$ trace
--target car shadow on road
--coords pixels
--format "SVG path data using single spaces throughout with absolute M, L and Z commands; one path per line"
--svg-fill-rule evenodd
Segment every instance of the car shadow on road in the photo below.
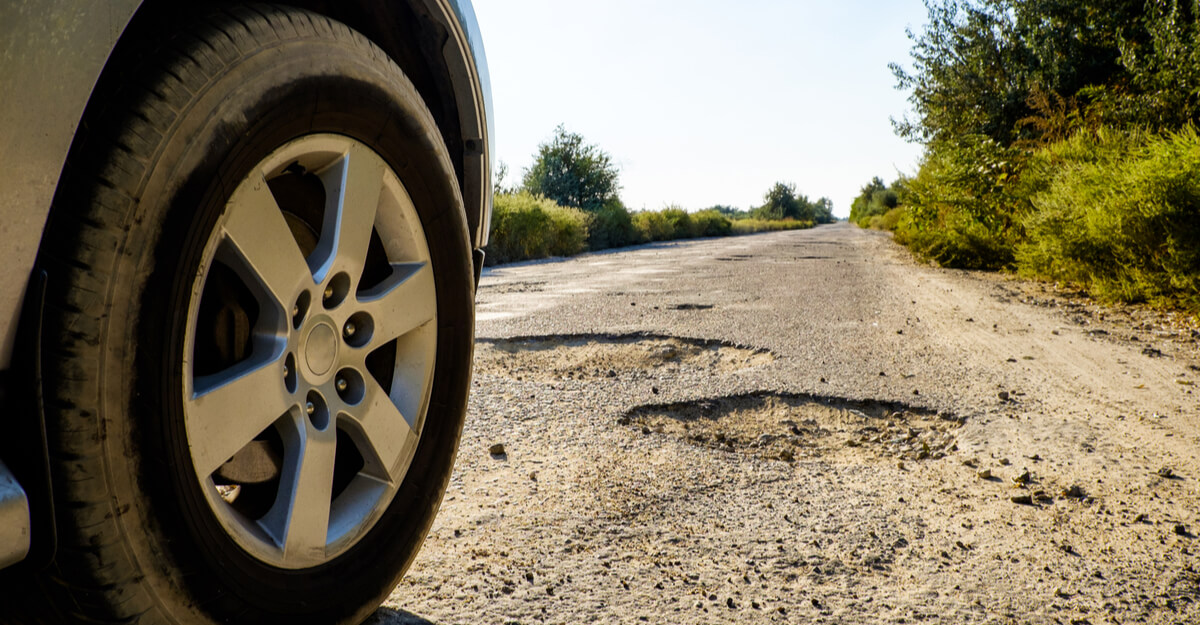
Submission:
M 399 610 L 383 607 L 378 610 L 362 624 L 365 625 L 438 625 L 434 622 L 422 617 L 403 610 Z

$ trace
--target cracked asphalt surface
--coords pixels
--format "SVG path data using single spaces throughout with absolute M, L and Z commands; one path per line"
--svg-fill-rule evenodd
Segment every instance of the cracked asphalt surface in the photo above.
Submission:
M 664 244 L 488 269 L 479 289 L 475 386 L 455 474 L 423 552 L 371 623 L 914 623 L 1188 623 L 1200 621 L 1200 487 L 1200 330 L 1177 316 L 1132 308 L 1107 309 L 1053 288 L 1000 276 L 941 270 L 917 263 L 885 235 L 840 224 L 810 230 Z

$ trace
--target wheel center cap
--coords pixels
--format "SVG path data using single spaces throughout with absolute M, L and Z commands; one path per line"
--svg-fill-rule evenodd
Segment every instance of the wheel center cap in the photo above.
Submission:
M 336 360 L 338 348 L 337 341 L 337 333 L 332 326 L 325 323 L 320 323 L 311 329 L 305 342 L 304 354 L 306 363 L 310 371 L 317 376 L 323 376 L 331 370 Z

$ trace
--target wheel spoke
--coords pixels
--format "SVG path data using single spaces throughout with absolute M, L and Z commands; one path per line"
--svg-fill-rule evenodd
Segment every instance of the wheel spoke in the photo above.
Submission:
M 283 387 L 282 358 L 276 357 L 265 363 L 247 361 L 220 373 L 195 379 L 192 397 L 185 402 L 185 421 L 193 462 L 199 476 L 203 478 L 208 476 L 287 412 L 294 403 Z
M 392 265 L 393 273 L 386 281 L 359 295 L 359 302 L 363 311 L 370 315 L 376 325 L 370 346 L 377 347 L 406 334 L 436 318 L 437 308 L 436 293 L 433 273 L 429 263 L 398 263 Z
M 356 142 L 343 157 L 321 175 L 329 197 L 322 237 L 313 255 L 312 271 L 321 281 L 336 271 L 346 271 L 352 278 L 352 283 L 355 288 L 364 266 L 383 185 L 383 177 L 386 165 L 376 153 Z
M 249 285 L 259 285 L 284 310 L 288 310 L 292 299 L 302 286 L 312 283 L 312 274 L 265 180 L 260 176 L 253 176 L 238 187 L 228 203 L 223 231 L 226 240 L 239 261 L 230 263 Z
M 416 415 L 404 415 L 374 379 L 368 379 L 366 397 L 358 409 L 342 418 L 348 420 L 347 425 L 352 436 L 367 460 L 366 472 L 380 479 L 394 482 L 403 477 L 402 457 L 417 437 L 410 419 Z
M 303 416 L 295 414 L 292 431 L 285 434 L 285 446 L 288 450 L 279 494 L 273 507 L 262 522 L 281 531 L 275 535 L 283 547 L 283 559 L 293 566 L 315 565 L 324 561 L 327 541 L 336 455 L 336 429 L 332 427 L 321 430 L 311 426 Z

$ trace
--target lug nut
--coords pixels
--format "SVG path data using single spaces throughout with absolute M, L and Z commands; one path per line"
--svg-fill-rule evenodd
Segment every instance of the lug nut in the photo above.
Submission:
M 313 415 L 315 411 L 315 407 L 314 403 L 310 401 L 306 403 L 306 411 L 309 416 Z
M 345 392 L 348 387 L 347 381 L 343 378 L 339 378 L 336 382 L 336 387 L 339 392 Z
M 326 300 L 332 299 L 334 295 L 334 290 L 332 285 L 325 288 L 323 297 Z
M 283 374 L 285 379 L 290 375 L 290 371 L 288 367 L 288 366 L 285 365 L 283 369 Z
M 346 337 L 353 337 L 356 331 L 355 324 L 348 322 L 344 328 L 344 333 Z

